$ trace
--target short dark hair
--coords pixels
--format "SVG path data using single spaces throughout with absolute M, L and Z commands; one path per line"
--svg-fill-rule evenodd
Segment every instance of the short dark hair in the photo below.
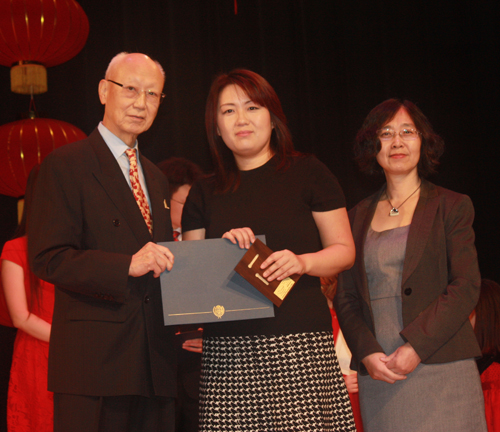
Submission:
M 474 329 L 475 334 L 483 354 L 494 355 L 500 354 L 500 285 L 492 280 L 486 279 L 482 279 L 481 284 L 481 288 L 479 300 L 475 308 L 476 318 Z
M 192 186 L 194 182 L 202 178 L 203 176 L 203 172 L 199 166 L 193 162 L 185 158 L 179 157 L 171 157 L 161 162 L 157 165 L 167 178 L 169 182 L 170 198 L 180 187 L 186 184 Z
M 233 153 L 225 144 L 217 132 L 217 125 L 219 97 L 222 91 L 229 85 L 234 85 L 240 87 L 252 101 L 268 109 L 270 113 L 271 121 L 274 126 L 272 133 L 270 146 L 277 159 L 278 169 L 286 168 L 289 162 L 287 157 L 299 154 L 294 149 L 291 134 L 287 125 L 287 120 L 278 97 L 274 89 L 263 77 L 256 73 L 245 69 L 236 69 L 228 73 L 223 73 L 216 77 L 211 86 L 206 105 L 205 120 L 206 131 L 214 164 L 215 179 L 217 191 L 222 193 L 237 189 L 239 182 L 239 171 Z
M 420 159 L 417 168 L 420 176 L 425 177 L 435 172 L 436 168 L 439 164 L 439 159 L 444 151 L 444 142 L 442 138 L 435 133 L 429 121 L 419 108 L 413 103 L 406 100 L 390 99 L 383 102 L 372 109 L 364 121 L 362 127 L 358 132 L 355 139 L 354 146 L 355 160 L 362 171 L 371 174 L 382 172 L 382 168 L 378 164 L 376 157 L 382 147 L 379 139 L 377 133 L 386 123 L 393 119 L 397 112 L 402 108 L 408 113 L 414 123 L 416 128 L 421 134 L 421 144 Z

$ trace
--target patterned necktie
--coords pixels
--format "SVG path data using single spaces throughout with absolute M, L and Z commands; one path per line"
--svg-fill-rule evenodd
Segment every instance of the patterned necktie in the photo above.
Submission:
M 132 190 L 135 199 L 141 212 L 150 233 L 152 236 L 152 228 L 153 224 L 148 203 L 140 183 L 139 181 L 136 151 L 135 149 L 129 149 L 125 151 L 130 161 L 130 168 L 129 173 Z

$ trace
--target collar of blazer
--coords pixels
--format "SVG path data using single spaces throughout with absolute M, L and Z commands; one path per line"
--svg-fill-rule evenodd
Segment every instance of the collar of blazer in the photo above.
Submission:
M 93 175 L 105 191 L 118 210 L 121 218 L 125 220 L 136 237 L 138 242 L 141 247 L 149 241 L 165 241 L 165 231 L 167 224 L 166 214 L 163 208 L 163 201 L 166 197 L 162 195 L 157 179 L 152 172 L 152 163 L 139 153 L 140 159 L 150 198 L 153 218 L 153 240 L 151 237 L 135 199 L 114 156 L 96 129 L 89 137 L 89 142 L 96 158 L 96 163 L 93 167 Z
M 408 236 L 403 270 L 402 287 L 418 265 L 421 258 L 428 240 L 439 205 L 439 200 L 437 187 L 433 184 L 423 178 L 420 195 L 412 220 Z M 366 288 L 363 293 L 366 302 L 370 304 L 367 278 L 364 263 L 364 245 L 369 228 L 379 200 L 386 188 L 385 183 L 382 188 L 377 192 L 363 201 L 353 209 L 351 221 L 355 241 L 356 251 L 356 259 L 358 268 L 362 270 L 356 277 L 360 277 L 362 286 Z

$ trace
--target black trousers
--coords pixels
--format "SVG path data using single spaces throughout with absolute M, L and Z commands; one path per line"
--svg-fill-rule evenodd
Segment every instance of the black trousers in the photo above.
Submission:
M 151 398 L 142 396 L 120 396 L 98 397 L 54 393 L 54 432 L 146 432 L 174 432 L 175 426 L 175 407 L 174 398 L 169 398 L 156 396 Z

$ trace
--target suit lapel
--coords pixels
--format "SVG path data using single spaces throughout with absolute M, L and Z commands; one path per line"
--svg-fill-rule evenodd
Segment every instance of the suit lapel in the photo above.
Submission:
M 136 201 L 119 165 L 100 134 L 97 129 L 89 136 L 89 141 L 98 161 L 98 165 L 93 173 L 94 176 L 106 192 L 110 200 L 114 203 L 136 237 L 139 244 L 142 245 L 152 240 L 150 234 Z
M 408 278 L 414 271 L 421 259 L 431 231 L 434 220 L 439 204 L 439 200 L 436 187 L 431 183 L 422 179 L 422 187 L 420 197 L 415 210 L 412 220 L 408 236 L 402 278 L 402 287 Z
M 402 286 L 414 271 L 421 259 L 430 235 L 432 228 L 433 222 L 439 206 L 439 198 L 437 193 L 437 189 L 432 183 L 422 180 L 422 188 L 419 200 L 412 219 L 408 236 L 402 279 Z M 352 222 L 352 230 L 356 248 L 356 257 L 357 267 L 362 271 L 356 272 L 357 284 L 362 287 L 362 297 L 370 309 L 371 316 L 373 323 L 373 317 L 366 273 L 364 262 L 364 246 L 369 228 L 378 202 L 386 187 L 385 184 L 378 193 L 374 194 L 372 199 L 368 198 L 357 206 L 354 220 Z

